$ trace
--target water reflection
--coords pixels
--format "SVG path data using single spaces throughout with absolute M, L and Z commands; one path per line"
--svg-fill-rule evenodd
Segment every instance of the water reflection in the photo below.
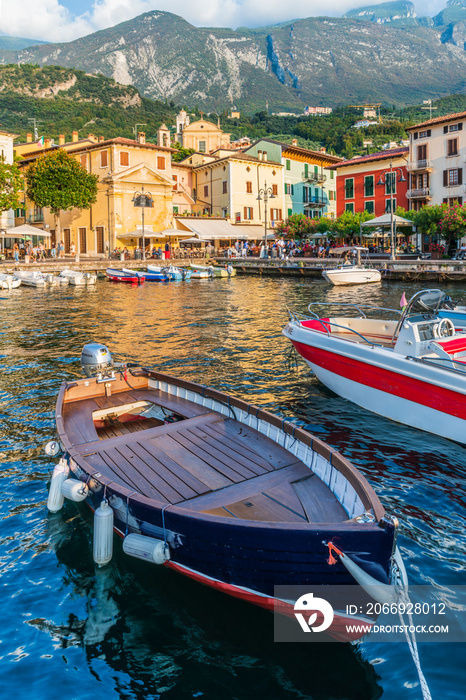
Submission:
M 465 562 L 465 448 L 376 416 L 336 396 L 322 386 L 301 362 L 290 372 L 285 361 L 289 345 L 280 332 L 287 319 L 286 306 L 305 311 L 310 301 L 373 303 L 398 308 L 403 290 L 407 297 L 419 289 L 416 285 L 386 284 L 336 290 L 320 280 L 237 278 L 137 287 L 99 282 L 94 290 L 77 288 L 41 290 L 22 288 L 4 296 L 0 321 L 0 434 L 2 499 L 0 503 L 0 569 L 5 603 L 0 660 L 4 693 L 21 696 L 25 681 L 34 682 L 35 697 L 46 700 L 69 693 L 70 680 L 78 697 L 91 697 L 105 686 L 106 698 L 263 698 L 363 699 L 420 697 L 414 667 L 405 645 L 296 645 L 274 644 L 269 614 L 204 588 L 172 572 L 125 559 L 118 548 L 112 565 L 97 572 L 91 558 L 91 525 L 87 511 L 68 505 L 59 516 L 46 516 L 45 483 L 52 465 L 42 452 L 42 445 L 52 436 L 55 399 L 61 381 L 79 371 L 80 348 L 90 340 L 98 340 L 125 358 L 231 392 L 307 427 L 349 457 L 365 473 L 388 509 L 402 519 L 401 543 L 412 583 L 432 582 L 447 587 L 462 581 Z M 460 697 L 465 683 L 464 645 L 423 645 L 420 657 L 435 697 Z M 450 286 L 449 293 L 456 298 L 464 291 Z

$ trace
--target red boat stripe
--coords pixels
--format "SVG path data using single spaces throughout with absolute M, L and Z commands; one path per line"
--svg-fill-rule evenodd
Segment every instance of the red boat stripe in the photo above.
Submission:
M 296 341 L 291 341 L 299 354 L 312 363 L 335 374 L 364 385 L 399 397 L 462 419 L 466 419 L 466 402 L 464 394 L 440 387 L 428 382 L 403 375 L 399 373 L 364 362 L 337 354 L 324 349 L 310 346 Z
M 462 338 L 445 341 L 437 340 L 436 343 L 438 345 L 444 350 L 448 353 L 451 354 L 459 352 L 466 350 L 466 338 Z
M 194 570 L 171 561 L 166 561 L 165 566 L 185 575 L 198 582 L 242 600 L 252 603 L 272 612 L 279 613 L 290 617 L 294 617 L 294 606 L 286 601 L 264 595 L 246 588 L 240 587 L 217 580 L 202 574 Z M 325 632 L 339 641 L 353 641 L 364 636 L 361 632 L 357 633 L 353 631 L 347 632 L 346 625 L 355 626 L 362 624 L 367 625 L 367 634 L 374 622 L 366 619 L 356 619 L 350 616 L 347 617 L 336 612 L 331 627 Z

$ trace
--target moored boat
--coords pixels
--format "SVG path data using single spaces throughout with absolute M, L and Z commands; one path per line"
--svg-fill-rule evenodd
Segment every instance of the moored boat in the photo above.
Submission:
M 331 250 L 332 254 L 349 255 L 354 254 L 358 258 L 353 262 L 347 262 L 334 268 L 327 268 L 322 271 L 322 276 L 330 283 L 337 286 L 346 285 L 352 285 L 381 282 L 381 275 L 380 271 L 367 265 L 362 265 L 361 260 L 361 251 L 367 251 L 367 248 L 360 246 L 344 247 L 335 248 Z
M 19 287 L 21 284 L 21 280 L 13 277 L 13 275 L 4 273 L 0 273 L 0 289 L 13 289 Z
M 172 265 L 168 266 L 169 267 L 162 268 L 162 272 L 166 275 L 172 280 L 187 280 L 191 278 L 192 271 L 190 269 L 183 267 L 179 268 Z M 147 269 L 152 269 L 149 265 Z
M 190 266 L 194 273 L 196 271 L 202 272 L 203 271 L 210 272 L 210 276 L 221 277 L 230 277 L 236 275 L 236 270 L 230 263 L 222 267 L 215 265 L 199 265 L 195 263 L 190 263 Z
M 147 281 L 154 282 L 168 282 L 169 278 L 164 271 L 160 268 L 153 266 L 147 265 L 147 272 L 136 271 L 132 271 L 137 274 L 144 275 Z
M 67 269 L 61 271 L 59 275 L 60 278 L 67 279 L 70 285 L 79 286 L 91 285 L 96 283 L 97 279 L 97 275 L 87 272 L 78 271 L 78 270 Z
M 131 270 L 121 270 L 113 268 L 106 268 L 106 274 L 109 280 L 113 282 L 119 282 L 133 284 L 141 284 L 145 282 L 145 275 L 142 273 L 137 274 L 137 273 Z
M 290 312 L 291 317 L 283 332 L 323 384 L 339 395 L 373 412 L 399 422 L 466 444 L 466 333 L 456 332 L 452 320 L 438 316 L 438 301 L 445 295 L 439 290 L 423 290 L 413 296 L 402 312 L 359 305 L 341 304 L 352 316 L 320 316 L 314 312 L 316 305 L 310 304 L 307 317 Z M 398 320 L 389 318 L 390 312 L 400 314 Z M 368 318 L 367 313 L 377 313 L 377 318 Z
M 53 472 L 48 501 L 49 510 L 56 512 L 62 507 L 64 496 L 76 501 L 86 500 L 94 512 L 94 560 L 102 566 L 111 560 L 113 542 L 112 529 L 123 538 L 123 549 L 128 555 L 163 565 L 206 585 L 262 607 L 293 615 L 294 600 L 279 598 L 274 586 L 307 586 L 316 585 L 353 586 L 365 598 L 370 584 L 389 598 L 396 595 L 393 582 L 402 568 L 396 546 L 397 520 L 389 517 L 369 483 L 343 456 L 299 427 L 241 400 L 197 384 L 134 366 L 114 365 L 107 349 L 93 342 L 83 348 L 82 363 L 86 378 L 62 384 L 56 405 L 56 427 L 64 455 Z M 369 630 L 373 620 L 364 616 L 365 632 L 346 632 L 348 617 L 343 603 L 336 611 L 329 633 L 339 639 L 357 638 Z M 48 453 L 57 454 L 56 443 Z M 332 549 L 339 557 L 332 562 Z
M 53 274 L 45 274 L 37 270 L 21 270 L 13 272 L 13 277 L 20 280 L 22 285 L 38 287 L 56 286 L 58 283 Z

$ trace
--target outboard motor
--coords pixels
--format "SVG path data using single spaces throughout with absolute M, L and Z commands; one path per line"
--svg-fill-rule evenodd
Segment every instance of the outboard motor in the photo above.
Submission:
M 90 378 L 109 371 L 114 367 L 113 357 L 107 348 L 101 344 L 97 343 L 88 343 L 83 347 L 81 355 L 81 366 L 85 375 Z

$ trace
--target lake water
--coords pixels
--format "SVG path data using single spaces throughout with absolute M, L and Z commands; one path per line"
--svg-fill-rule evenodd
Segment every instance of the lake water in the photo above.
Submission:
M 240 277 L 135 287 L 99 281 L 95 289 L 61 288 L 38 290 L 24 287 L 0 294 L 0 486 L 0 582 L 2 619 L 0 639 L 1 697 L 42 700 L 86 698 L 164 700 L 318 700 L 421 699 L 417 676 L 407 644 L 274 644 L 272 615 L 201 586 L 171 571 L 126 558 L 118 541 L 114 558 L 109 566 L 97 570 L 91 558 L 92 520 L 86 508 L 67 503 L 61 513 L 52 516 L 46 511 L 47 482 L 54 463 L 42 453 L 44 444 L 53 436 L 55 398 L 61 382 L 80 373 L 79 358 L 82 346 L 93 339 L 106 344 L 117 356 L 227 391 L 296 421 L 342 452 L 360 468 L 377 491 L 388 512 L 396 514 L 403 524 L 399 540 L 411 584 L 432 583 L 440 588 L 465 583 L 465 449 L 449 441 L 387 421 L 333 395 L 319 383 L 302 363 L 291 369 L 287 363 L 288 343 L 280 333 L 287 319 L 286 306 L 304 311 L 309 301 L 357 301 L 397 307 L 403 290 L 408 296 L 420 288 L 410 285 L 383 284 L 352 289 L 332 289 L 320 281 Z M 466 682 L 465 644 L 421 644 L 421 662 L 434 699 L 464 698 Z M 457 298 L 464 291 L 452 286 L 448 291 Z

